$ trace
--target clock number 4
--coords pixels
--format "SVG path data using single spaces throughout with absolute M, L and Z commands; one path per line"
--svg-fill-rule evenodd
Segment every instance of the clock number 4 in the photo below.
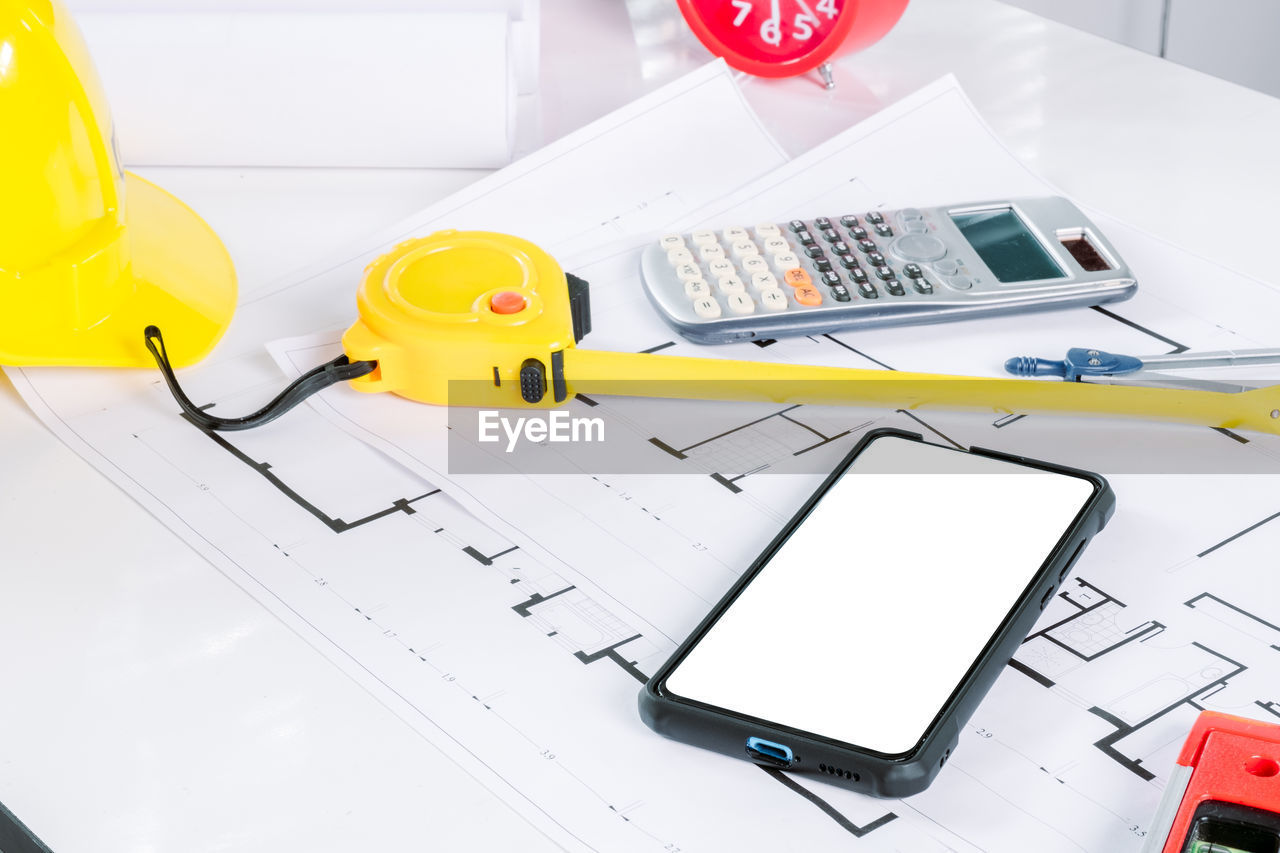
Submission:
M 832 19 L 838 15 L 838 11 L 835 0 L 819 0 L 816 6 L 817 11 L 823 13 L 828 19 Z

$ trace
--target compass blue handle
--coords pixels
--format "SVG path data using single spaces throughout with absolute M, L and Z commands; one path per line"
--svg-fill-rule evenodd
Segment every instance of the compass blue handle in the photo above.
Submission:
M 1111 376 L 1126 375 L 1143 369 L 1143 361 L 1135 357 L 1086 348 L 1070 348 L 1064 360 L 1058 361 L 1033 357 L 1017 357 L 1007 360 L 1004 365 L 1007 372 L 1016 376 L 1058 376 L 1067 381 L 1078 381 L 1087 376 Z

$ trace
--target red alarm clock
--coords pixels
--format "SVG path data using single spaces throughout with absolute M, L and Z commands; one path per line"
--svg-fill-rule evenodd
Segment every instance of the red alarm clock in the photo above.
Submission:
M 782 77 L 803 74 L 817 67 L 828 89 L 834 85 L 828 61 L 835 55 L 865 48 L 880 39 L 896 24 L 906 7 L 908 0 L 678 0 L 681 12 L 700 41 L 715 54 L 724 58 L 730 66 L 754 75 L 769 77 Z

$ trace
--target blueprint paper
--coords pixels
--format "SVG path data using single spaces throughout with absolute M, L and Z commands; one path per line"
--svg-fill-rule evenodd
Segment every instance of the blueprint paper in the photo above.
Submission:
M 98 371 L 11 370 L 14 383 L 53 429 L 339 665 L 554 843 L 570 849 L 641 850 L 804 849 L 840 845 L 870 850 L 1136 850 L 1160 790 L 1167 744 L 1186 730 L 1162 722 L 1214 697 L 1271 714 L 1277 669 L 1266 626 L 1280 624 L 1275 603 L 1247 592 L 1276 547 L 1275 480 L 1264 476 L 1115 478 L 1123 509 L 1080 570 L 1025 648 L 1025 671 L 1009 670 L 963 735 L 959 749 L 933 788 L 909 801 L 880 801 L 666 741 L 644 729 L 634 710 L 640 686 L 813 484 L 807 476 L 747 474 L 762 455 L 777 471 L 798 436 L 772 416 L 695 456 L 700 467 L 672 493 L 669 480 L 639 477 L 511 486 L 534 502 L 514 507 L 453 478 L 424 476 L 429 453 L 381 417 L 386 412 L 425 433 L 438 413 L 428 407 L 337 391 L 258 431 L 209 436 L 181 421 L 157 377 L 124 375 L 108 390 Z M 280 386 L 279 374 L 259 348 L 262 340 L 343 326 L 351 320 L 355 282 L 367 258 L 397 241 L 445 225 L 516 231 L 593 280 L 596 328 L 586 344 L 638 351 L 671 340 L 670 333 L 636 306 L 634 239 L 730 215 L 771 185 L 796 197 L 774 199 L 749 221 L 813 209 L 844 188 L 834 161 L 805 159 L 791 168 L 745 110 L 722 70 L 709 68 L 289 282 L 251 294 L 215 359 L 183 375 L 188 391 L 229 413 L 247 410 Z M 860 336 L 783 342 L 748 354 L 756 358 L 898 367 L 910 360 L 972 373 L 990 352 L 1034 344 L 1049 354 L 1071 333 L 1103 336 L 1136 351 L 1160 351 L 1161 341 L 1104 314 L 1027 319 Z M 988 135 L 953 81 L 943 81 L 853 132 L 884 146 L 874 173 L 860 174 L 849 204 L 932 203 L 923 175 L 899 189 L 897 164 L 926 128 L 948 126 L 949 143 L 981 161 L 950 176 L 962 197 L 1033 192 L 1042 186 Z M 1226 327 L 1181 308 L 1179 291 L 1140 304 L 1190 344 L 1247 337 L 1250 311 L 1274 310 L 1262 289 L 1245 294 Z M 1246 454 L 1262 468 L 1279 458 L 1270 442 L 1209 431 L 1128 423 L 1108 428 L 1197 453 Z M 995 434 L 1045 456 L 1045 429 L 1066 456 L 1096 451 L 1078 421 L 1025 418 L 1006 424 Z M 931 417 L 928 425 L 962 443 L 991 439 L 991 418 Z M 287 342 L 275 352 L 289 366 L 311 366 L 328 357 L 331 334 Z M 642 437 L 662 424 L 660 405 L 600 400 Z M 925 428 L 902 414 L 851 410 L 835 453 L 874 422 Z M 665 148 L 665 132 L 681 120 L 708 125 Z M 1135 267 L 1141 234 L 1122 242 L 1110 220 L 1101 223 Z M 1199 655 L 1201 645 L 1248 668 L 1240 671 Z M 582 543 L 546 536 L 557 526 L 573 526 Z M 736 144 L 726 148 L 714 129 L 723 122 Z M 675 436 L 684 448 L 708 436 Z M 833 156 L 848 139 L 815 154 Z
M 798 407 L 603 398 L 571 401 L 570 413 L 604 418 L 607 430 L 633 442 L 637 460 L 675 450 L 685 455 L 691 475 L 668 477 L 607 474 L 496 477 L 448 471 L 447 444 L 439 409 L 337 388 L 316 405 L 330 418 L 439 485 L 522 549 L 572 577 L 590 578 L 594 591 L 650 623 L 623 651 L 647 674 L 693 627 L 818 482 L 798 474 L 797 453 L 816 452 L 835 460 L 871 425 L 903 426 L 961 446 L 982 445 L 1109 473 L 1121 508 L 965 732 L 963 743 L 931 790 L 893 811 L 905 823 L 932 820 L 980 849 L 1136 850 L 1190 720 L 1201 706 L 1266 718 L 1277 714 L 1279 596 L 1261 596 L 1279 507 L 1280 439 L 1166 424 L 944 413 L 847 410 L 840 429 L 837 413 Z M 784 340 L 768 345 L 697 347 L 678 340 L 645 307 L 637 275 L 639 241 L 625 241 L 587 253 L 558 253 L 565 266 L 593 283 L 593 348 L 875 368 L 999 375 L 1004 358 L 1019 353 L 1056 355 L 1077 344 L 1136 354 L 1265 345 L 1280 308 L 1277 292 L 1095 212 L 1093 216 L 1144 282 L 1135 300 L 1101 309 Z M 953 82 L 927 89 L 723 200 L 674 222 L 670 231 L 898 206 L 1054 192 L 999 145 Z M 287 372 L 297 372 L 337 352 L 334 335 L 318 334 L 272 347 Z M 738 427 L 672 435 L 670 408 L 696 406 L 718 421 L 737 411 Z M 948 128 L 948 154 L 934 154 L 925 169 L 912 145 L 940 125 Z M 1201 292 L 1208 279 L 1227 297 L 1207 306 Z M 917 507 L 921 524 L 944 507 Z M 650 642 L 664 653 L 646 658 Z M 468 440 L 456 427 L 448 440 Z

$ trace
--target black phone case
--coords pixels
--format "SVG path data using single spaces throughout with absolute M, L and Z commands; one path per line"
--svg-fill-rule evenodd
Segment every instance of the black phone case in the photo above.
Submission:
M 673 669 L 755 576 L 868 444 L 883 436 L 895 436 L 926 444 L 921 434 L 885 427 L 866 434 L 671 657 L 646 684 L 639 696 L 639 715 L 652 730 L 673 739 L 767 766 L 779 764 L 751 757 L 746 748 L 747 739 L 754 737 L 787 744 L 795 756 L 785 772 L 808 776 L 878 797 L 905 797 L 926 789 L 957 747 L 960 732 L 1030 630 L 1091 538 L 1104 527 L 1114 511 L 1115 499 L 1107 481 L 1097 474 L 975 447 L 968 452 L 1083 478 L 1095 484 L 1095 494 L 1063 535 L 1015 606 L 913 750 L 899 755 L 887 755 L 769 723 L 712 709 L 671 696 L 665 690 L 665 681 Z M 872 643 L 892 638 L 868 638 Z

